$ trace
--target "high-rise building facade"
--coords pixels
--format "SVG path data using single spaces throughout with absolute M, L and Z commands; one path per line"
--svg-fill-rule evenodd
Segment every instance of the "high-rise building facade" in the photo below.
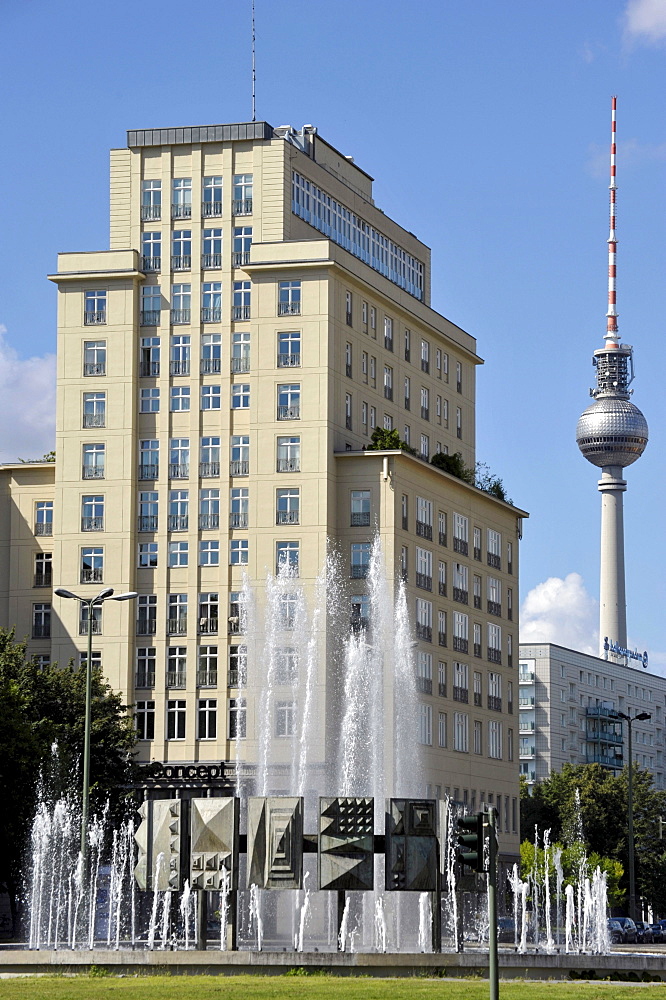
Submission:
M 111 153 L 111 239 L 108 251 L 60 254 L 53 280 L 58 285 L 57 465 L 3 468 L 6 524 L 17 505 L 24 511 L 21 565 L 10 547 L 3 619 L 31 637 L 30 652 L 66 662 L 85 651 L 87 626 L 74 601 L 51 600 L 46 581 L 42 503 L 49 503 L 49 582 L 92 597 L 103 585 L 138 593 L 137 602 L 106 603 L 94 625 L 94 654 L 110 683 L 135 707 L 142 760 L 187 762 L 257 760 L 262 726 L 279 736 L 292 726 L 287 703 L 260 707 L 243 688 L 247 651 L 243 602 L 249 585 L 261 604 L 269 577 L 285 570 L 310 595 L 332 550 L 342 571 L 339 604 L 350 629 L 364 628 L 368 615 L 368 573 L 374 537 L 380 537 L 386 580 L 394 594 L 403 580 L 411 623 L 426 781 L 414 794 L 451 795 L 473 807 L 485 801 L 499 804 L 502 848 L 507 856 L 517 852 L 518 741 L 518 544 L 525 512 L 438 469 L 428 461 L 435 453 L 460 453 L 467 467 L 475 463 L 475 339 L 431 309 L 429 248 L 375 207 L 370 176 L 306 126 L 301 131 L 259 123 L 129 132 L 127 146 Z M 368 450 L 374 428 L 393 430 L 413 449 Z M 324 706 L 336 682 L 325 654 L 318 679 Z M 329 742 L 330 716 L 323 708 L 321 745 Z M 324 626 L 322 643 L 335 643 Z

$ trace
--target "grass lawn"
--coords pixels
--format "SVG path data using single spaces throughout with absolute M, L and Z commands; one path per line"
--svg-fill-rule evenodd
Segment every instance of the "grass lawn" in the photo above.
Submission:
M 487 1000 L 489 993 L 487 982 L 476 980 L 437 980 L 421 978 L 381 979 L 321 975 L 241 976 L 149 976 L 118 978 L 110 976 L 82 976 L 18 978 L 0 980 L 0 1000 L 131 1000 Z M 506 981 L 500 983 L 501 1000 L 631 1000 L 636 997 L 636 986 L 610 983 L 575 983 Z M 663 984 L 637 987 L 643 990 L 664 989 Z

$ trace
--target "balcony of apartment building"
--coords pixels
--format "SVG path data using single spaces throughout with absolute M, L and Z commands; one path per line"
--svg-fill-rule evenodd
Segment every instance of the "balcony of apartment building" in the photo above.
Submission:
M 155 618 L 147 618 L 141 617 L 136 620 L 136 636 L 150 636 L 156 634 L 156 627 L 157 623 Z
M 140 689 L 149 689 L 155 686 L 155 669 L 139 669 L 135 675 L 135 688 Z
M 432 591 L 432 576 L 417 572 L 416 575 L 416 587 L 428 591 Z
M 215 462 L 201 462 L 199 465 L 199 474 L 200 478 L 217 478 L 220 474 L 220 465 L 219 460 Z
M 208 635 L 213 634 L 218 635 L 218 629 L 219 621 L 218 617 L 200 617 L 198 624 L 198 630 L 200 634 Z
M 612 705 L 587 706 L 585 712 L 586 728 L 585 732 L 586 750 L 586 762 L 598 763 L 602 766 L 615 770 L 621 769 L 624 762 L 624 741 L 621 721 Z
M 198 688 L 216 688 L 218 681 L 218 670 L 212 668 L 205 670 L 198 670 L 196 676 L 196 683 Z
M 218 513 L 199 514 L 199 530 L 214 530 L 219 529 L 220 521 Z
M 145 255 L 141 257 L 141 269 L 144 273 L 149 272 L 159 272 L 161 269 L 161 256 L 147 256 Z
M 526 759 L 535 758 L 536 754 L 536 750 L 535 745 L 531 743 L 528 740 L 524 743 L 521 742 L 519 753 L 520 760 Z
M 246 265 L 250 262 L 250 251 L 232 251 L 232 267 L 242 267 Z
M 190 361 L 187 359 L 183 359 L 179 360 L 171 360 L 169 366 L 169 371 L 170 375 L 177 375 L 185 376 L 190 374 Z
M 417 638 L 428 642 L 432 642 L 432 627 L 418 622 L 415 625 Z
M 519 708 L 526 709 L 533 709 L 535 706 L 535 695 L 530 695 L 522 694 L 519 698 Z
M 487 603 L 487 610 L 488 614 L 496 616 L 501 618 L 502 611 L 500 603 L 494 601 L 488 600 Z
M 489 710 L 500 712 L 502 711 L 502 698 L 497 696 L 491 695 L 487 695 L 487 706 Z
M 453 591 L 453 601 L 460 603 L 467 605 L 469 596 L 468 591 L 464 589 L 454 586 Z
M 424 538 L 428 540 L 432 540 L 432 525 L 422 521 L 416 519 L 415 525 L 416 535 Z
M 232 357 L 231 362 L 231 372 L 234 374 L 246 373 L 250 372 L 250 357 L 248 353 L 239 357 Z
M 465 556 L 468 556 L 468 551 L 469 549 L 468 542 L 460 538 L 454 536 L 453 541 L 453 550 Z
M 102 635 L 102 624 L 101 619 L 93 618 L 92 623 L 92 634 L 97 635 Z M 87 619 L 81 619 L 79 622 L 79 635 L 87 635 L 89 630 L 89 624 Z
M 187 615 L 181 615 L 176 617 L 169 617 L 167 620 L 167 635 L 187 635 Z
M 34 587 L 48 587 L 52 586 L 52 571 L 50 568 L 43 571 L 36 571 L 34 577 Z
M 167 670 L 166 677 L 166 687 L 172 689 L 184 689 L 186 686 L 186 670 Z
M 460 637 L 454 635 L 453 640 L 453 647 L 454 651 L 460 652 L 466 654 L 468 653 L 469 646 L 469 642 L 467 638 Z
M 452 690 L 453 690 L 453 700 L 465 704 L 469 704 L 469 689 L 465 687 L 458 686 L 454 686 Z
M 533 684 L 536 679 L 536 675 L 534 671 L 521 669 L 518 676 L 519 684 Z

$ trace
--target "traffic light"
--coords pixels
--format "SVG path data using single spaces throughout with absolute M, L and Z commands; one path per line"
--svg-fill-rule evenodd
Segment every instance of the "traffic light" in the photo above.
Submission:
M 480 873 L 484 871 L 484 814 L 481 812 L 469 815 L 463 815 L 458 817 L 456 826 L 457 844 L 456 856 L 458 861 Z

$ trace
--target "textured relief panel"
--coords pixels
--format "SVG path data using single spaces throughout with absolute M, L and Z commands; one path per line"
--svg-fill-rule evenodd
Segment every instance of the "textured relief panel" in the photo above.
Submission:
M 329 798 L 321 797 L 320 803 L 319 846 L 318 852 L 319 874 L 319 888 L 334 890 L 373 890 L 374 853 L 374 800 L 370 798 L 357 798 L 347 797 Z
M 388 804 L 386 819 L 386 889 L 402 891 L 435 891 L 438 886 L 437 853 L 437 808 L 435 800 L 391 799 Z
M 297 889 L 302 887 L 303 831 L 303 799 L 299 797 L 251 797 L 248 802 L 248 859 L 247 882 L 248 887 L 254 884 L 264 889 Z
M 139 888 L 164 890 L 169 889 L 180 889 L 181 829 L 181 804 L 179 800 L 157 800 L 143 802 L 138 812 L 142 820 L 134 836 L 139 849 L 138 861 L 134 873 Z
M 238 839 L 239 799 L 234 798 L 197 798 L 191 800 L 190 809 L 191 848 L 190 865 L 190 884 L 193 889 L 218 890 L 223 887 L 226 873 L 228 889 L 236 889 L 238 877 Z

